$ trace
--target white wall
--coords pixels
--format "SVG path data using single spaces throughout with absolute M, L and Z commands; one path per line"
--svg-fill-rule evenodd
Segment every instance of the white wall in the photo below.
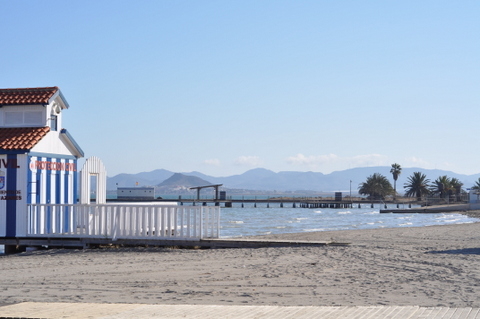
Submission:
M 51 131 L 33 148 L 32 148 L 31 152 L 45 153 L 63 155 L 72 155 L 72 154 L 64 143 L 60 139 L 60 130 L 56 131 Z
M 137 188 L 117 188 L 117 198 L 121 199 L 124 198 L 145 198 L 154 199 L 155 197 L 155 189 L 152 187 L 147 187 L 149 188 L 143 187 L 139 187 Z

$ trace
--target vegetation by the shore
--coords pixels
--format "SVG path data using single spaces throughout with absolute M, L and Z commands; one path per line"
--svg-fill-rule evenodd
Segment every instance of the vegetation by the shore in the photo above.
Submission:
M 443 199 L 447 202 L 459 202 L 466 199 L 468 194 L 463 187 L 463 183 L 458 178 L 451 178 L 445 175 L 439 177 L 432 182 L 428 179 L 426 175 L 420 172 L 414 172 L 403 186 L 405 190 L 405 197 L 415 197 L 417 201 L 423 201 L 426 197 L 433 198 Z M 398 195 L 396 188 L 396 182 L 402 170 L 400 164 L 394 163 L 390 171 L 392 174 L 394 182 L 394 187 L 384 175 L 376 173 L 367 177 L 366 181 L 360 184 L 358 188 L 359 194 L 367 196 L 367 198 L 375 200 L 385 200 L 389 197 L 395 201 Z M 470 189 L 480 190 L 480 177 Z

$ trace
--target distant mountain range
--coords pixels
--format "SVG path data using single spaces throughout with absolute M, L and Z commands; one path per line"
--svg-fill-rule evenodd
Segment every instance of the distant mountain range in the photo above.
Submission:
M 223 188 L 230 189 L 260 191 L 295 192 L 333 192 L 338 191 L 349 192 L 351 187 L 352 193 L 356 193 L 359 184 L 365 181 L 367 177 L 375 173 L 379 173 L 387 177 L 393 185 L 393 178 L 390 172 L 390 166 L 379 166 L 377 167 L 370 167 L 356 168 L 324 174 L 317 172 L 305 172 L 285 171 L 277 173 L 263 168 L 252 169 L 242 174 L 225 177 L 208 176 L 199 172 L 177 173 L 162 169 L 134 174 L 120 174 L 107 178 L 107 190 L 115 190 L 119 187 L 148 186 L 157 186 L 164 194 L 170 191 L 184 189 L 195 186 L 201 186 L 213 184 L 223 184 Z M 449 171 L 432 169 L 410 168 L 402 168 L 402 172 L 397 181 L 397 192 L 402 193 L 404 184 L 413 173 L 419 171 L 423 173 L 432 181 L 446 174 L 449 178 L 455 177 L 464 183 L 464 188 L 469 188 L 474 185 L 480 176 L 480 174 L 468 175 L 459 174 Z

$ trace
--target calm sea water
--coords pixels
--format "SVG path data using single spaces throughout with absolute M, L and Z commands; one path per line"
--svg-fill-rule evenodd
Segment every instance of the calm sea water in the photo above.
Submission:
M 244 204 L 243 208 L 239 203 L 237 207 L 221 208 L 221 229 L 220 234 L 222 238 L 272 234 L 340 230 L 408 227 L 421 227 L 433 225 L 444 225 L 476 222 L 480 219 L 471 218 L 465 215 L 449 213 L 429 214 L 380 214 L 379 210 L 385 207 L 377 205 L 373 208 L 368 204 L 347 209 L 319 209 L 293 208 L 291 204 L 287 204 L 282 208 L 277 204 L 270 204 L 270 208 L 265 204 L 258 204 L 255 209 L 252 204 Z M 0 245 L 0 253 L 3 253 L 3 246 Z M 386 208 L 396 208 L 392 204 Z
M 257 235 L 304 232 L 361 229 L 390 228 L 401 227 L 420 227 L 434 225 L 443 225 L 475 222 L 480 220 L 463 215 L 450 213 L 428 214 L 401 214 L 379 213 L 380 206 L 376 205 L 372 209 L 370 204 L 347 209 L 315 209 L 279 207 L 279 206 L 267 208 L 265 204 L 256 208 L 245 203 L 245 207 L 221 208 L 221 237 L 235 237 Z M 397 208 L 393 205 L 386 208 Z

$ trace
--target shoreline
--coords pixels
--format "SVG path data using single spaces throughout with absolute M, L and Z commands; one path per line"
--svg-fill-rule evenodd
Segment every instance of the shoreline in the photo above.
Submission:
M 469 217 L 476 218 L 480 219 L 480 210 L 467 210 L 463 211 L 456 211 L 452 213 L 456 213 L 461 214 L 468 216 Z M 480 220 L 479 221 L 480 223 Z
M 329 230 L 313 231 L 298 232 L 284 233 L 273 234 L 255 235 L 249 235 L 233 237 L 224 237 L 233 239 L 238 238 L 262 238 L 267 239 L 269 236 L 273 239 L 280 239 L 280 237 L 294 237 L 296 233 L 299 237 L 303 234 L 314 233 L 324 233 L 326 232 L 331 233 L 349 231 L 365 231 L 379 229 L 384 229 L 407 228 L 417 228 L 430 227 L 433 225 L 429 225 L 425 226 L 414 226 L 396 227 L 374 228 L 350 229 Z M 478 219 L 479 220 L 474 222 L 480 222 L 480 210 L 462 210 L 454 211 L 447 211 L 444 213 L 456 214 L 460 214 L 472 218 Z M 0 245 L 0 256 L 4 255 L 3 249 L 3 245 Z M 445 224 L 437 226 L 443 226 L 456 225 L 458 224 Z M 464 224 L 463 222 L 459 224 Z

